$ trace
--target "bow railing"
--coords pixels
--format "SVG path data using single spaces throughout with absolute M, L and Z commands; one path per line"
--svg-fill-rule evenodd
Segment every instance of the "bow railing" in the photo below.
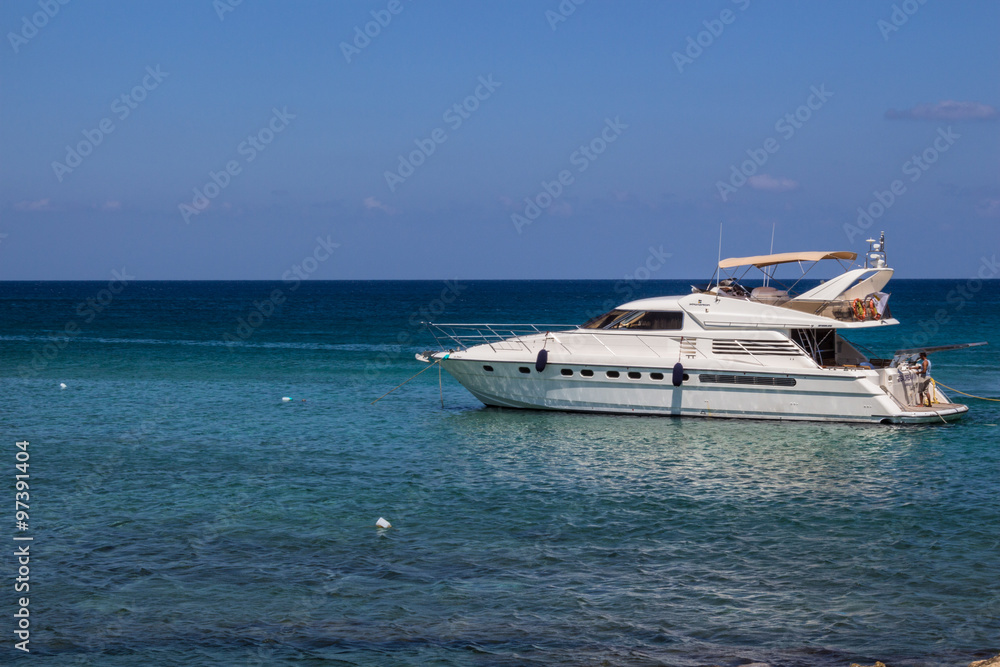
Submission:
M 555 324 L 493 324 L 441 323 L 423 322 L 435 339 L 436 343 L 442 350 L 453 349 L 463 350 L 475 345 L 488 344 L 495 350 L 502 349 L 529 348 L 523 339 L 527 337 L 577 329 L 579 325 Z

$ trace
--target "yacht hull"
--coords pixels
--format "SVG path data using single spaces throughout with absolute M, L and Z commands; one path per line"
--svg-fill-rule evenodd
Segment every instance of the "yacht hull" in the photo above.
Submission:
M 878 385 L 878 372 L 861 370 L 850 372 L 839 370 L 805 372 L 737 372 L 714 369 L 685 369 L 686 379 L 677 388 L 671 384 L 671 368 L 559 364 L 550 365 L 541 372 L 523 362 L 501 362 L 441 357 L 443 368 L 485 405 L 498 407 L 623 414 L 864 423 L 873 424 L 940 423 L 960 418 L 969 409 L 964 405 L 946 403 L 927 408 L 901 405 Z M 583 369 L 592 372 L 590 377 L 581 376 Z M 608 372 L 619 375 L 609 379 Z

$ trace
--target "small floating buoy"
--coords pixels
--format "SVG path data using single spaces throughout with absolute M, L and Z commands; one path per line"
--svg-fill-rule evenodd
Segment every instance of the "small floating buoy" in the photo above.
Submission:
M 282 402 L 290 402 L 292 399 L 289 397 L 282 397 Z
M 391 524 L 388 521 L 381 517 L 380 516 L 375 525 L 381 529 L 386 529 L 391 528 Z
M 543 349 L 539 351 L 536 360 L 535 367 L 536 371 L 540 373 L 543 372 L 547 364 L 547 349 Z
M 67 387 L 66 383 L 60 383 L 59 387 L 64 390 L 64 389 L 68 388 Z

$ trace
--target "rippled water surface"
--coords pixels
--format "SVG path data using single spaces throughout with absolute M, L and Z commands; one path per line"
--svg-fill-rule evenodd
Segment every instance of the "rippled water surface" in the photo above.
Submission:
M 422 368 L 412 354 L 431 345 L 420 320 L 580 322 L 616 298 L 614 282 L 305 283 L 243 339 L 237 327 L 279 283 L 142 283 L 130 286 L 89 323 L 76 307 L 105 287 L 99 283 L 0 283 L 5 318 L 0 323 L 0 460 L 6 457 L 11 497 L 17 438 L 31 442 L 31 659 L 38 664 L 619 665 L 842 665 L 879 659 L 897 665 L 959 665 L 1000 652 L 1000 404 L 973 400 L 963 421 L 935 427 L 892 427 L 583 415 L 486 409 L 447 376 L 425 373 L 373 406 L 370 402 Z M 852 339 L 885 353 L 902 346 L 989 340 L 991 346 L 934 355 L 936 377 L 972 394 L 1000 397 L 999 283 L 993 281 L 960 309 L 947 297 L 958 281 L 896 281 L 892 300 L 902 326 Z M 1 600 L 6 661 L 13 651 L 13 557 L 3 559 L 10 587 Z M 687 291 L 688 283 L 649 283 L 636 296 Z M 929 324 L 941 308 L 950 318 L 934 332 Z M 394 526 L 383 532 L 373 526 L 381 515 Z M 61 339 L 69 321 L 80 331 Z

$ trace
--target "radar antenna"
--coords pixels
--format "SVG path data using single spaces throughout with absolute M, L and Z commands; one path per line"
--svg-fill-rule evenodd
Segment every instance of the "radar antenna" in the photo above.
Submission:
M 865 268 L 885 268 L 887 265 L 887 261 L 885 249 L 884 231 L 881 231 L 879 240 L 877 241 L 871 237 L 865 241 L 869 244 L 869 248 L 866 254 Z

